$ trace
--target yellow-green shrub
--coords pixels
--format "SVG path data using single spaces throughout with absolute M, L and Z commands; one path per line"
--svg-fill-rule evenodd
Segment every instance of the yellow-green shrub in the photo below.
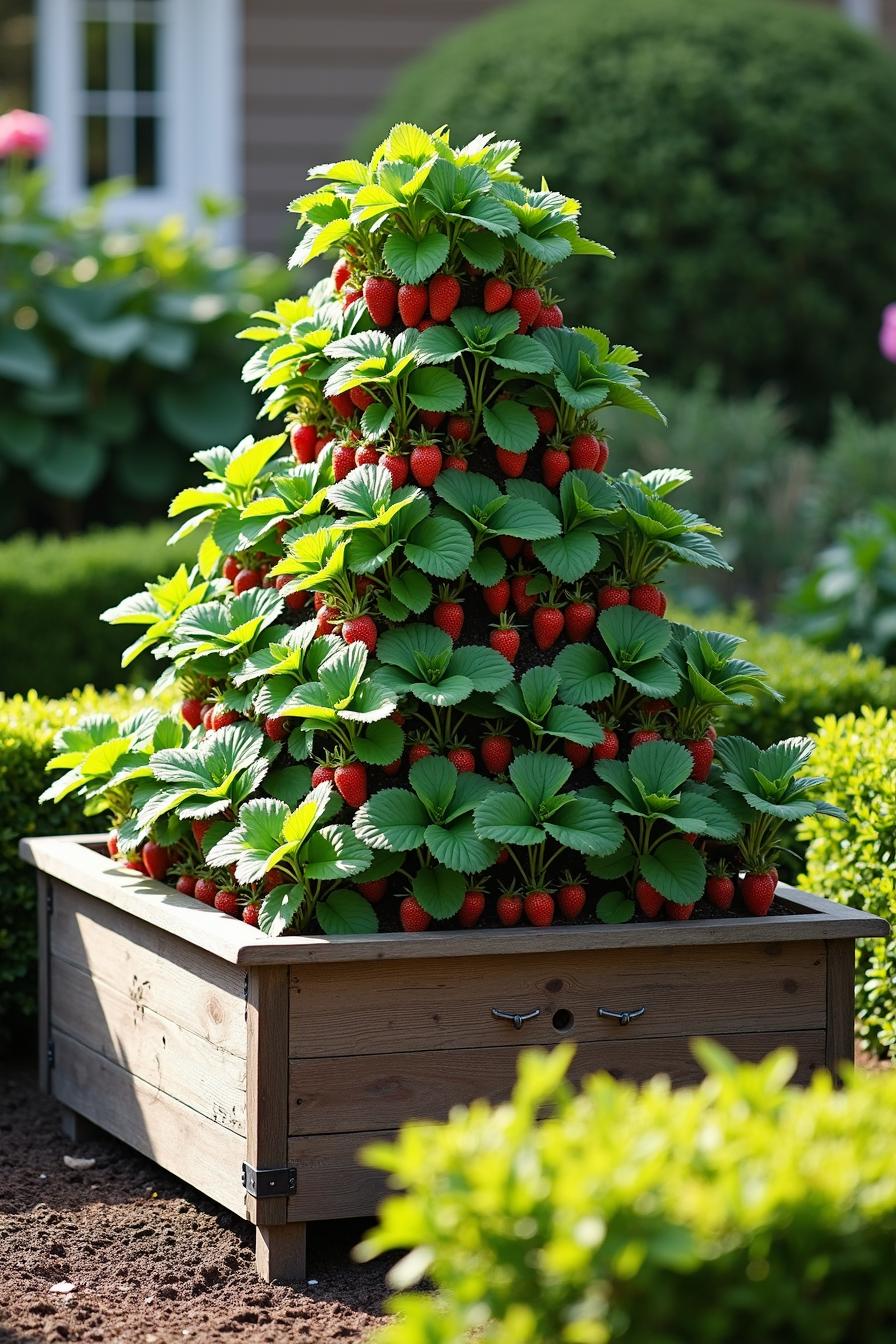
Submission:
M 19 859 L 17 849 L 20 837 L 37 834 L 55 834 L 102 829 L 102 818 L 86 820 L 74 796 L 53 807 L 41 807 L 37 798 L 49 782 L 43 768 L 53 754 L 53 739 L 60 728 L 94 711 L 124 716 L 147 694 L 140 689 L 123 688 L 102 695 L 88 686 L 63 700 L 44 700 L 32 692 L 26 696 L 0 697 L 0 942 L 0 1045 L 19 1034 L 34 1012 L 34 969 L 36 940 L 34 903 L 35 883 L 33 870 Z
M 824 796 L 847 812 L 846 820 L 809 818 L 800 826 L 799 837 L 808 843 L 805 871 L 799 885 L 829 898 L 869 910 L 896 924 L 896 713 L 864 708 L 858 715 L 826 716 L 820 723 L 812 769 L 830 778 Z M 863 941 L 857 945 L 857 1011 L 861 1034 L 871 1048 L 884 1055 L 896 1048 L 896 939 Z
M 388 1199 L 360 1254 L 364 1257 L 397 1247 L 414 1248 L 393 1272 L 393 1283 L 406 1287 L 427 1275 L 437 1292 L 398 1298 L 399 1317 L 376 1336 L 380 1344 L 623 1344 L 728 1344 L 743 1339 L 775 1344 L 891 1344 L 896 1328 L 896 1278 L 891 1271 L 896 1224 L 896 1073 L 855 1076 L 840 1093 L 823 1073 L 805 1090 L 785 1086 L 794 1062 L 785 1050 L 753 1066 L 737 1066 L 717 1047 L 703 1043 L 701 1059 L 714 1061 L 711 1074 L 699 1087 L 673 1092 L 661 1077 L 638 1088 L 597 1074 L 575 1098 L 561 1080 L 572 1051 L 524 1054 L 512 1103 L 494 1108 L 483 1102 L 455 1110 L 445 1126 L 406 1125 L 395 1145 L 370 1149 L 370 1161 L 389 1170 L 405 1194 Z M 535 1123 L 546 1105 L 550 1118 Z

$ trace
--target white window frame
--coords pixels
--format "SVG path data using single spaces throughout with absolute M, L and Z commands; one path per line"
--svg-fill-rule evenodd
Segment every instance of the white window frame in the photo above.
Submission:
M 200 219 L 199 197 L 207 193 L 237 201 L 241 190 L 241 0 L 156 0 L 165 7 L 164 29 L 159 46 L 159 70 L 163 108 L 157 150 L 162 185 L 151 188 L 138 188 L 108 203 L 106 214 L 109 223 L 152 222 L 171 214 L 184 215 L 191 224 Z M 59 214 L 78 206 L 84 200 L 86 179 L 83 118 L 89 96 L 84 89 L 84 62 L 81 0 L 37 0 L 36 80 L 38 109 L 52 121 L 51 140 L 43 162 L 49 174 L 48 205 Z M 238 220 L 229 217 L 216 226 L 223 241 L 236 241 Z

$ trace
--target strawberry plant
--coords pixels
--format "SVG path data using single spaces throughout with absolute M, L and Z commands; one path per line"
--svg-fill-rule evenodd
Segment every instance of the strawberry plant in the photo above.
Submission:
M 333 272 L 306 294 L 259 312 L 241 336 L 258 347 L 244 368 L 272 432 L 195 454 L 205 479 L 174 497 L 175 540 L 194 539 L 197 559 L 103 614 L 108 622 L 141 627 L 124 661 L 147 649 L 164 665 L 157 688 L 177 696 L 176 712 L 71 729 L 53 766 L 65 772 L 47 796 L 77 796 L 112 815 L 119 861 L 275 935 L 294 930 L 332 934 L 484 924 L 539 927 L 561 920 L 699 917 L 705 890 L 715 911 L 766 913 L 778 825 L 811 809 L 787 744 L 769 756 L 718 734 L 715 719 L 770 692 L 761 669 L 738 657 L 736 638 L 667 621 L 662 580 L 666 565 L 724 568 L 713 525 L 669 500 L 691 477 L 676 468 L 611 475 L 601 409 L 610 405 L 657 418 L 637 352 L 592 327 L 566 326 L 554 272 L 568 257 L 610 255 L 578 233 L 578 203 L 554 191 L 528 189 L 515 168 L 519 145 L 484 136 L 456 149 L 446 133 L 398 125 L 366 164 L 353 159 L 312 170 L 313 190 L 293 203 L 301 234 L 292 265 L 333 255 Z M 718 880 L 745 867 L 737 901 L 720 902 Z

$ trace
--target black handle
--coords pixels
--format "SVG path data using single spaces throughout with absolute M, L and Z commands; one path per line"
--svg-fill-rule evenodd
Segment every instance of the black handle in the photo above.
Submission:
M 540 1014 L 541 1009 L 536 1009 L 524 1014 L 503 1011 L 492 1007 L 491 1012 L 496 1019 L 506 1020 L 511 1021 L 515 1029 L 520 1030 L 525 1022 L 537 1018 Z
M 637 1009 L 619 1012 L 602 1007 L 598 1007 L 597 1012 L 597 1016 L 605 1018 L 610 1018 L 616 1020 L 620 1026 L 624 1026 L 643 1015 L 646 1011 L 646 1007 L 641 1007 Z

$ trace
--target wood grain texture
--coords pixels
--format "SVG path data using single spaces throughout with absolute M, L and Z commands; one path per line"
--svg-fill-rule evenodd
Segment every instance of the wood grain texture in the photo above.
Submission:
M 50 1091 L 49 1040 L 50 997 L 49 964 L 50 930 L 52 887 L 51 879 L 43 873 L 37 873 L 37 908 L 36 913 L 37 927 L 38 963 L 37 1007 L 38 1028 L 37 1047 L 38 1084 L 42 1092 Z
M 732 1030 L 771 1031 L 823 1028 L 825 1019 L 826 967 L 823 943 L 785 943 L 696 948 L 623 950 L 418 961 L 405 963 L 293 968 L 290 1007 L 290 1053 L 294 1058 L 402 1052 L 440 1051 L 490 1046 L 551 1045 L 567 1036 L 579 1042 L 711 1034 Z M 627 1025 L 597 1015 L 599 1007 L 621 1012 L 646 1008 L 644 1014 Z M 539 1015 L 517 1030 L 510 1021 L 494 1019 L 491 1008 L 522 1015 L 537 1010 Z
M 292 1060 L 290 1064 L 290 1136 L 350 1133 L 361 1126 L 365 1130 L 396 1128 L 409 1119 L 444 1120 L 453 1104 L 466 1104 L 480 1097 L 496 1103 L 509 1097 L 516 1075 L 518 1049 L 503 1047 L 411 1054 L 359 1055 L 337 1059 Z M 600 1070 L 641 1082 L 659 1073 L 668 1074 L 675 1086 L 696 1081 L 702 1076 L 686 1038 L 629 1040 L 622 1039 L 578 1046 L 569 1076 L 575 1081 Z M 825 1066 L 825 1030 L 723 1034 L 714 1038 L 745 1060 L 758 1060 L 784 1044 L 797 1050 L 799 1062 L 796 1080 L 805 1084 L 816 1069 Z
M 855 960 L 853 944 L 830 941 L 827 946 L 826 971 L 827 1010 L 826 1017 L 827 1030 L 826 1061 L 827 1066 L 836 1076 L 843 1063 L 853 1063 L 855 1051 Z
M 197 1032 L 176 1023 L 145 1001 L 144 983 L 148 993 L 152 987 L 148 980 L 141 983 L 135 975 L 130 985 L 124 981 L 119 989 L 94 971 L 93 975 L 55 956 L 49 961 L 52 992 L 51 1025 L 54 1036 L 58 1028 L 157 1090 L 187 1104 L 206 1117 L 241 1135 L 246 1134 L 246 1060 L 211 1042 Z M 104 968 L 109 975 L 115 975 L 114 962 Z
M 137 1078 L 57 1028 L 54 1032 L 55 1056 L 52 1084 L 53 1095 L 60 1101 L 240 1216 L 244 1215 L 244 1193 L 241 1181 L 241 1165 L 245 1158 L 246 1146 L 244 1138 Z
M 881 919 L 784 887 L 780 891 L 795 913 L 761 919 L 745 917 L 691 921 L 671 925 L 665 922 L 609 926 L 600 925 L 431 932 L 422 935 L 401 933 L 335 937 L 294 936 L 275 939 L 138 874 L 130 874 L 98 852 L 103 836 L 33 838 L 20 842 L 20 854 L 40 870 L 224 960 L 244 966 L 352 962 L 393 962 L 423 958 L 492 956 L 497 954 L 606 948 L 717 947 L 734 944 L 886 936 L 889 926 Z
M 52 954 L 109 984 L 180 1027 L 199 1034 L 207 1042 L 245 1060 L 246 1046 L 244 972 L 174 935 L 56 880 L 52 921 Z
M 305 1222 L 295 1221 L 276 1226 L 262 1225 L 256 1226 L 256 1267 L 260 1278 L 267 1282 L 303 1282 L 306 1278 L 307 1230 Z
M 247 1010 L 248 1063 L 247 1115 L 248 1121 L 247 1160 L 257 1168 L 286 1166 L 288 1122 L 288 1076 L 289 984 L 287 967 L 253 968 L 249 975 Z M 247 1217 L 257 1224 L 271 1225 L 284 1224 L 287 1218 L 287 1202 L 285 1197 L 256 1199 L 246 1196 Z

